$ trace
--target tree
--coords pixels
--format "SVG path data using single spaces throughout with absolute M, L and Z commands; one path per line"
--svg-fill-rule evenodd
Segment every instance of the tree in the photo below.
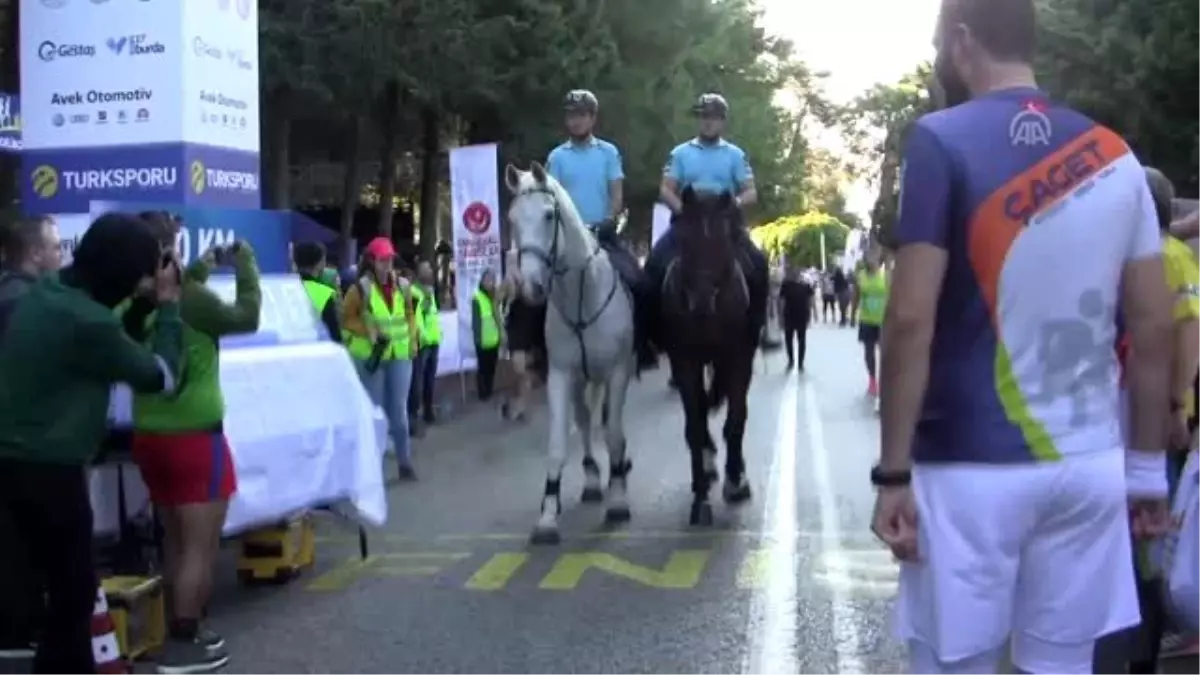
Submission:
M 903 145 L 909 128 L 918 117 L 932 109 L 934 98 L 931 94 L 932 69 L 929 63 L 922 63 L 896 83 L 889 85 L 877 85 L 858 97 L 842 113 L 843 132 L 855 156 L 861 158 L 860 167 L 874 165 L 874 184 L 877 189 L 877 197 L 871 213 L 871 236 L 886 242 L 898 212 L 899 192 L 899 171 Z
M 773 262 L 785 258 L 790 265 L 805 267 L 818 267 L 822 266 L 821 240 L 824 235 L 826 262 L 843 251 L 850 228 L 831 214 L 816 211 L 797 216 L 789 216 L 762 225 L 752 230 L 751 236 Z
M 1200 4 L 1191 0 L 1038 0 L 1040 34 L 1037 73 L 1041 87 L 1124 136 L 1143 163 L 1155 165 L 1169 175 L 1182 195 L 1197 197 L 1197 166 L 1200 161 L 1200 93 L 1196 75 L 1200 67 Z

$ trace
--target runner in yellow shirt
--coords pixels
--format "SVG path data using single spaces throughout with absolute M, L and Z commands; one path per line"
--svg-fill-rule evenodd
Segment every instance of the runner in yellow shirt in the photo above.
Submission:
M 1168 441 L 1168 479 L 1173 493 L 1187 457 L 1187 450 L 1192 447 L 1196 410 L 1197 373 L 1200 362 L 1200 264 L 1190 247 L 1172 235 L 1171 221 L 1174 190 L 1168 179 L 1158 170 L 1147 168 L 1146 174 L 1162 233 L 1164 267 L 1167 285 L 1173 297 L 1173 353 L 1171 376 L 1171 423 Z M 1195 638 L 1176 634 L 1161 635 L 1160 622 L 1150 621 L 1141 628 L 1136 639 L 1150 646 L 1141 662 L 1130 663 L 1129 672 L 1152 672 L 1158 658 L 1195 648 Z M 1153 580 L 1153 568 L 1140 559 L 1135 566 L 1141 576 L 1152 580 L 1139 585 L 1139 593 L 1156 593 L 1158 589 Z
M 868 394 L 875 397 L 878 393 L 877 376 L 877 354 L 883 320 L 889 292 L 888 280 L 885 273 L 880 267 L 879 254 L 873 250 L 865 256 L 864 268 L 857 273 L 854 289 L 852 316 L 857 316 L 859 339 L 864 351 L 864 361 L 868 376 Z

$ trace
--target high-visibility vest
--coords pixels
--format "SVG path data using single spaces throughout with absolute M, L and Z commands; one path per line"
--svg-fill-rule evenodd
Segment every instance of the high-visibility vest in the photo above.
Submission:
M 306 293 L 319 315 L 323 313 L 327 304 L 333 298 L 335 291 L 324 283 L 314 280 L 304 279 L 302 283 Z
M 402 288 L 396 287 L 390 311 L 382 293 L 376 284 L 371 284 L 370 296 L 363 301 L 367 303 L 366 319 L 374 324 L 379 330 L 380 334 L 389 338 L 390 342 L 388 348 L 383 355 L 383 359 L 398 360 L 406 360 L 411 358 L 409 329 L 406 313 L 406 297 Z M 373 346 L 370 340 L 364 336 L 348 333 L 349 339 L 345 341 L 348 349 L 353 358 L 366 361 L 370 358 Z
M 441 338 L 441 331 L 438 313 L 438 306 L 433 293 L 425 291 L 422 287 L 413 285 L 412 293 L 417 310 L 417 322 L 422 346 L 435 346 L 440 344 Z
M 480 346 L 485 349 L 492 349 L 498 347 L 500 342 L 500 330 L 496 319 L 492 299 L 481 289 L 477 289 L 474 295 L 474 300 L 478 308 L 481 322 L 480 339 Z

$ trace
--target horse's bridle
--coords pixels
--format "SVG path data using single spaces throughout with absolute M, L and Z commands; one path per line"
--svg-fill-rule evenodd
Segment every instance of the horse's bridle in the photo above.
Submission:
M 583 315 L 584 307 L 586 273 L 588 269 L 601 252 L 599 243 L 595 242 L 585 261 L 576 268 L 560 264 L 559 257 L 560 234 L 564 226 L 561 207 L 556 194 L 550 189 L 543 187 L 525 189 L 517 193 L 514 198 L 518 199 L 536 194 L 548 195 L 553 208 L 553 232 L 549 251 L 537 247 L 525 245 L 518 246 L 518 263 L 523 256 L 530 255 L 542 261 L 549 271 L 549 278 L 546 285 L 546 303 L 553 303 L 553 285 L 556 278 L 564 277 L 574 271 L 579 274 L 579 297 L 575 314 L 576 318 L 572 320 L 564 310 L 556 305 L 556 309 L 577 339 L 581 352 L 583 376 L 590 379 L 586 349 L 583 338 L 583 332 L 597 321 L 607 308 L 616 294 L 619 284 L 618 276 L 614 268 L 612 284 L 605 299 L 591 316 L 585 319 Z

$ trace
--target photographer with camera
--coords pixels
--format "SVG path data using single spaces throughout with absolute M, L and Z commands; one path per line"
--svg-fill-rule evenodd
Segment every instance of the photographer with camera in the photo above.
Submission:
M 92 645 L 92 616 L 98 585 L 93 556 L 93 518 L 86 473 L 108 432 L 107 412 L 112 385 L 122 382 L 141 393 L 171 393 L 180 380 L 182 359 L 179 269 L 173 255 L 165 255 L 141 218 L 112 212 L 97 219 L 79 242 L 72 264 L 57 274 L 38 278 L 19 301 L 0 308 L 8 324 L 0 348 L 0 479 L 0 508 L 15 527 L 39 571 L 46 598 L 46 613 L 33 664 L 34 673 L 93 673 L 96 668 Z M 136 291 L 147 294 L 159 307 L 150 324 L 152 338 L 145 347 L 129 339 L 113 309 Z M 6 601 L 0 611 L 11 611 Z
M 399 475 L 402 480 L 414 480 L 416 476 L 412 463 L 409 424 L 408 397 L 413 375 L 413 359 L 419 341 L 413 297 L 408 284 L 394 270 L 396 251 L 391 241 L 383 236 L 370 241 L 363 254 L 358 279 L 346 292 L 343 304 L 342 326 L 347 337 L 345 344 L 354 360 L 363 384 L 374 403 L 382 408 L 388 419 Z
M 163 527 L 164 579 L 168 600 L 168 639 L 157 659 L 160 672 L 200 672 L 218 669 L 229 661 L 223 638 L 199 625 L 212 589 L 212 575 L 229 501 L 237 486 L 233 460 L 223 429 L 225 406 L 220 384 L 219 343 L 221 336 L 256 332 L 259 326 L 261 299 L 259 272 L 252 248 L 242 241 L 209 250 L 183 273 L 180 307 L 183 322 L 184 378 L 178 392 L 171 396 L 143 392 L 133 397 L 133 454 Z M 137 339 L 157 336 L 151 320 L 163 311 L 152 296 L 138 295 L 123 314 L 126 330 Z M 177 218 L 161 211 L 141 214 L 163 252 L 173 254 L 181 224 Z M 226 303 L 205 285 L 215 267 L 233 267 L 237 292 L 233 304 Z

